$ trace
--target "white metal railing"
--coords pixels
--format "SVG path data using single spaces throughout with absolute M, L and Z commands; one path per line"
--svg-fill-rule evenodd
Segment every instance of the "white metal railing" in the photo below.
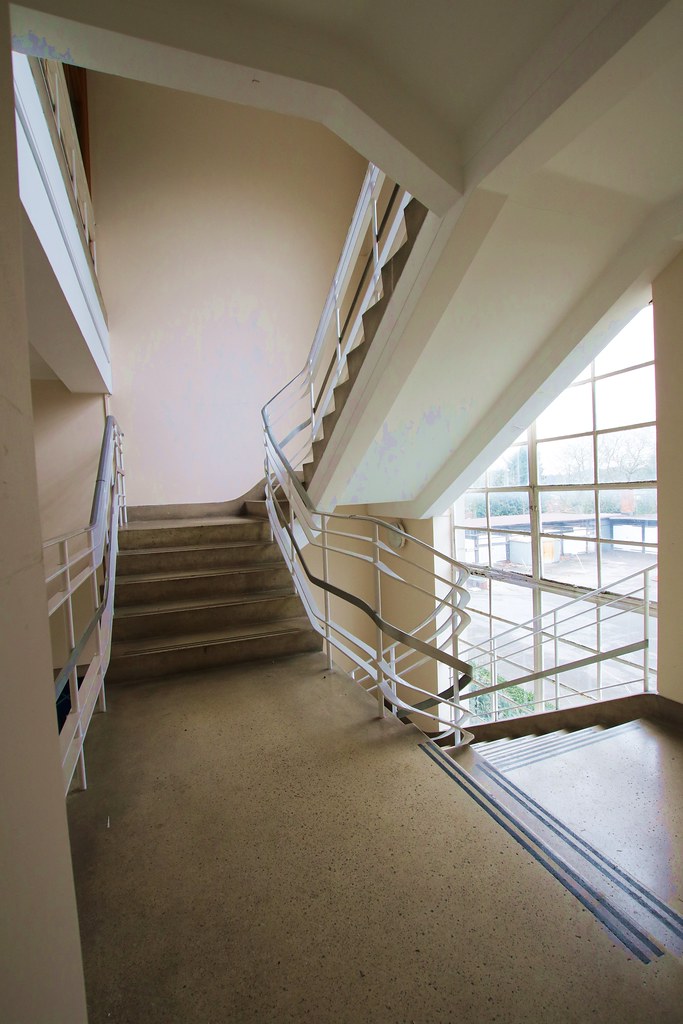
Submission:
M 494 718 L 546 708 L 550 704 L 544 688 L 554 686 L 554 708 L 567 699 L 598 700 L 611 686 L 577 688 L 567 681 L 567 673 L 608 662 L 622 666 L 641 652 L 645 691 L 650 687 L 650 569 L 644 570 L 641 597 L 636 591 L 616 594 L 606 589 L 583 595 L 494 638 L 489 645 L 465 642 L 460 636 L 471 621 L 467 583 L 471 569 L 414 537 L 407 538 L 417 551 L 415 559 L 399 553 L 406 533 L 395 525 L 373 517 L 324 512 L 314 508 L 299 479 L 299 471 L 311 453 L 311 446 L 362 326 L 362 314 L 381 290 L 381 268 L 400 242 L 400 225 L 409 196 L 394 186 L 381 219 L 378 212 L 378 197 L 387 184 L 380 172 L 370 165 L 309 357 L 303 370 L 267 403 L 262 412 L 264 426 L 266 499 L 271 529 L 285 559 L 312 624 L 324 638 L 330 664 L 335 650 L 350 661 L 352 676 L 376 694 L 382 716 L 387 705 L 396 713 L 418 718 L 418 725 L 437 726 L 440 737 L 454 736 L 456 746 L 472 739 L 464 726 L 481 719 L 481 699 L 490 696 Z M 599 629 L 614 628 L 614 619 L 623 614 L 641 615 L 643 635 L 589 651 L 582 648 L 578 635 L 579 602 L 592 609 Z M 432 604 L 429 613 L 416 627 L 406 630 L 389 621 L 382 609 L 386 590 L 400 587 L 402 607 L 410 607 L 415 596 Z M 372 572 L 372 599 L 340 586 L 331 570 L 332 558 L 347 578 L 349 566 Z M 332 616 L 333 596 L 358 609 L 373 626 L 360 637 Z M 418 670 L 436 662 L 450 670 L 450 685 L 438 694 L 419 686 Z M 521 709 L 511 693 L 533 683 L 535 694 Z M 363 269 L 362 241 L 370 224 L 371 247 Z M 323 593 L 320 608 L 313 588 Z M 630 577 L 611 587 L 623 589 Z M 398 540 L 392 547 L 382 536 Z M 439 560 L 446 569 L 436 571 Z
M 65 176 L 72 192 L 86 244 L 94 269 L 96 270 L 95 216 L 67 85 L 62 63 L 58 61 L 40 58 L 34 60 L 41 71 L 65 166 Z
M 446 589 L 438 607 L 447 609 L 451 640 L 470 622 L 465 608 L 470 597 L 464 586 L 468 573 L 464 567 L 417 538 L 408 536 L 397 526 L 372 517 L 326 513 L 315 510 L 279 444 L 273 439 L 267 405 L 264 414 L 266 458 L 266 499 L 272 531 L 284 557 L 313 627 L 324 637 L 330 665 L 334 649 L 361 670 L 377 697 L 380 714 L 384 716 L 387 703 L 396 712 L 406 716 L 417 712 L 415 700 L 433 699 L 433 693 L 408 680 L 402 664 L 404 658 L 439 662 L 449 667 L 464 682 L 470 679 L 470 667 L 447 650 L 445 643 L 436 644 L 428 629 L 430 618 L 409 632 L 398 627 L 381 612 L 387 587 L 400 587 L 406 601 L 418 594 L 433 600 L 435 583 Z M 443 736 L 455 736 L 456 743 L 470 740 L 461 717 L 469 712 L 454 699 L 443 698 L 436 712 L 428 709 L 419 714 Z M 370 569 L 373 581 L 373 598 L 371 602 L 340 586 L 331 579 L 330 559 L 344 563 L 344 571 L 355 566 L 361 571 Z M 344 627 L 331 613 L 331 597 L 336 597 L 364 613 L 370 627 L 364 638 Z M 426 564 L 398 552 L 382 535 L 415 544 Z M 441 559 L 447 567 L 448 576 L 434 572 L 433 559 Z M 314 591 L 317 586 L 322 592 L 322 610 L 318 604 Z M 283 442 L 284 447 L 296 441 L 296 434 Z M 392 644 L 387 648 L 385 638 L 391 638 Z M 456 724 L 452 714 L 461 713 Z M 447 717 L 441 705 L 450 708 Z M 320 560 L 321 571 L 314 565 Z
M 126 522 L 126 502 L 121 431 L 113 417 L 107 416 L 98 468 L 90 522 L 87 527 L 46 541 L 43 546 L 48 600 L 48 613 L 51 619 L 59 609 L 63 609 L 66 652 L 55 682 L 55 696 L 58 701 L 68 686 L 70 709 L 60 733 L 60 745 L 65 792 L 69 790 L 77 766 L 80 786 L 86 789 L 86 776 L 83 746 L 87 730 L 96 705 L 105 710 L 104 676 L 109 663 L 114 601 L 114 592 L 119 525 Z M 78 620 L 85 614 L 88 623 L 76 633 Z
M 655 689 L 656 669 L 652 657 L 655 611 L 651 598 L 657 567 L 653 564 L 599 589 L 581 594 L 521 623 L 510 625 L 483 642 L 469 641 L 464 636 L 459 643 L 459 653 L 472 664 L 473 682 L 460 696 L 460 701 L 473 709 L 479 720 L 492 721 L 596 701 L 630 692 L 650 692 Z M 611 682 L 603 677 L 604 667 L 623 677 Z M 478 568 L 477 574 L 485 578 L 490 574 Z M 491 617 L 473 610 L 472 616 Z M 491 579 L 501 579 L 500 575 L 492 571 Z M 505 576 L 506 585 L 513 584 L 513 579 Z M 550 593 L 558 594 L 556 588 L 547 588 Z
M 362 340 L 362 315 L 381 295 L 381 268 L 405 238 L 404 210 L 411 198 L 410 194 L 393 183 L 374 165 L 370 164 L 363 183 L 346 240 L 332 282 L 304 371 L 311 422 L 311 441 L 318 436 L 323 417 L 330 409 L 334 389 L 342 378 L 349 354 Z
M 263 409 L 267 506 L 271 527 L 314 628 L 324 637 L 330 665 L 334 649 L 348 659 L 376 695 L 382 716 L 387 704 L 396 712 L 407 715 L 415 712 L 415 701 L 434 695 L 406 677 L 419 665 L 434 661 L 446 665 L 461 681 L 470 680 L 469 667 L 452 653 L 453 640 L 469 621 L 465 583 L 468 574 L 465 567 L 416 538 L 407 538 L 419 550 L 414 560 L 391 547 L 384 537 L 396 537 L 399 546 L 408 536 L 397 526 L 372 517 L 323 513 L 314 508 L 296 473 L 309 456 L 324 415 L 329 411 L 335 388 L 344 376 L 348 355 L 362 339 L 362 315 L 382 294 L 382 267 L 406 238 L 404 211 L 411 197 L 371 164 L 368 169 L 345 243 L 305 367 Z M 433 601 L 437 585 L 444 592 L 437 606 L 444 620 L 435 636 L 431 615 L 409 632 L 390 622 L 381 609 L 389 589 L 399 587 L 405 595 Z M 443 699 L 436 711 L 429 709 L 422 716 L 430 726 L 460 742 L 470 737 L 462 729 L 465 710 L 455 700 Z M 372 572 L 373 601 L 368 601 L 336 584 L 330 577 L 330 559 L 343 561 L 345 567 Z M 369 627 L 362 638 L 345 627 L 332 616 L 331 599 L 335 597 L 361 611 Z M 434 559 L 442 559 L 445 575 L 434 572 Z M 322 593 L 322 610 L 313 591 L 316 586 Z M 318 559 L 322 569 L 313 568 Z

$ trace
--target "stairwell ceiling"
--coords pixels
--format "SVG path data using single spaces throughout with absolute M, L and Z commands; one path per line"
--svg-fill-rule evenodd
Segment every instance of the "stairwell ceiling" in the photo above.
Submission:
M 268 20 L 277 19 L 329 38 L 384 70 L 457 135 L 477 119 L 547 35 L 575 4 L 570 0 L 527 0 L 523 3 L 512 3 L 508 0 L 427 0 L 420 3 L 398 3 L 394 0 L 347 0 L 343 3 L 326 0 L 252 0 L 237 7 Z
M 442 216 L 463 191 L 463 140 L 489 131 L 491 107 L 505 119 L 510 113 L 503 99 L 509 82 L 517 80 L 532 53 L 550 47 L 538 70 L 541 80 L 526 83 L 533 91 L 615 4 L 615 0 L 597 0 L 577 5 L 565 0 L 486 0 L 480 2 L 441 0 L 397 4 L 391 0 L 354 0 L 342 4 L 328 0 L 253 0 L 229 5 L 218 0 L 148 0 L 143 4 L 128 0 L 36 0 L 28 7 L 11 5 L 14 45 L 28 53 L 36 40 L 84 67 L 319 120 L 408 188 L 436 213 Z M 640 6 L 658 8 L 663 0 L 640 0 Z
M 643 289 L 679 249 L 683 231 L 683 153 L 679 114 L 683 102 L 683 0 L 459 0 L 401 0 L 251 0 L 230 4 L 215 0 L 34 0 L 32 8 L 12 7 L 12 26 L 17 45 L 31 45 L 32 33 L 85 67 L 312 119 L 326 125 L 423 201 L 437 217 L 424 271 L 407 300 L 386 350 L 393 362 L 368 380 L 348 437 L 326 449 L 330 472 L 311 492 L 315 501 L 332 508 L 336 502 L 393 503 L 394 515 L 421 516 L 440 512 L 564 387 L 590 357 L 589 347 L 605 345 L 643 299 Z

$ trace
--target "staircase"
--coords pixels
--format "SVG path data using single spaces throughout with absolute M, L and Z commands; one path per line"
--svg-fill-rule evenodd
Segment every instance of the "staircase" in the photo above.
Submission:
M 312 444 L 312 460 L 303 464 L 304 482 L 307 488 L 311 481 L 360 372 L 370 347 L 407 263 L 428 211 L 418 200 L 412 198 L 405 207 L 404 216 L 406 239 L 381 269 L 382 297 L 364 312 L 362 318 L 362 332 L 359 342 L 349 353 L 346 360 L 346 377 L 333 388 L 333 409 L 323 417 L 320 431 Z
M 683 958 L 683 871 L 673 854 L 679 825 L 670 816 L 671 801 L 679 787 L 683 762 L 683 732 L 676 726 L 654 720 L 638 719 L 604 727 L 600 726 L 499 739 L 447 751 L 430 744 L 425 748 L 429 756 L 533 857 L 542 864 L 608 929 L 615 941 L 644 964 L 668 952 Z
M 513 771 L 541 761 L 559 757 L 587 747 L 611 736 L 601 724 L 590 727 L 573 731 L 565 729 L 558 730 L 545 734 L 532 734 L 511 739 L 505 738 L 493 741 L 474 743 L 472 747 L 500 772 Z M 628 732 L 630 722 L 620 728 Z
M 277 545 L 271 541 L 269 525 L 260 518 L 238 516 L 219 518 L 136 521 L 120 529 L 112 651 L 107 683 L 195 671 L 258 658 L 268 658 L 321 649 L 321 639 L 309 622 Z

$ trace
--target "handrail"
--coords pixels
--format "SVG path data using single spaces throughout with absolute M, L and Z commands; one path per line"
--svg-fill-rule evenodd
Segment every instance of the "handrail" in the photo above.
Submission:
M 655 569 L 657 565 L 653 565 L 644 570 L 641 569 L 627 575 L 612 583 L 588 592 L 578 594 L 564 603 L 537 616 L 533 616 L 521 623 L 514 625 L 496 636 L 496 647 L 502 638 L 510 634 L 526 628 L 535 629 L 539 619 L 549 618 L 578 603 L 588 603 L 600 601 L 602 607 L 610 604 L 628 601 L 639 588 L 630 593 L 622 593 L 613 589 L 616 586 L 621 586 L 627 582 Z M 485 571 L 479 569 L 476 574 L 487 578 L 497 579 L 510 585 L 510 578 L 489 569 Z M 540 586 L 536 581 L 527 581 L 534 585 Z
M 403 531 L 379 518 L 322 512 L 315 509 L 285 456 L 273 438 L 265 406 L 263 412 L 266 447 L 266 494 L 271 527 L 314 627 L 327 639 L 329 657 L 334 646 L 364 670 L 379 689 L 378 698 L 381 715 L 385 713 L 385 697 L 395 709 L 405 712 L 406 704 L 397 693 L 397 685 L 414 687 L 391 670 L 382 658 L 383 646 L 381 639 L 385 634 L 409 650 L 423 654 L 470 679 L 470 665 L 422 639 L 392 622 L 376 607 L 352 592 L 330 582 L 327 567 L 329 555 L 336 554 L 352 559 L 362 559 L 374 569 L 376 582 L 380 591 L 383 579 L 411 586 L 382 561 L 381 554 L 386 553 L 419 570 L 417 563 L 401 558 L 378 539 L 380 528 L 406 537 Z M 331 617 L 329 607 L 330 594 L 361 611 L 375 627 L 380 643 L 372 646 L 342 628 Z M 373 538 L 358 533 L 346 537 L 369 548 L 369 555 L 330 546 L 329 537 L 344 538 L 343 532 L 328 528 L 329 522 L 343 524 L 363 522 L 373 527 Z M 469 619 L 465 610 L 469 595 L 462 585 L 451 583 L 451 598 L 442 598 L 440 602 L 458 622 L 456 628 L 462 629 Z M 421 713 L 440 728 L 442 736 L 457 734 L 462 742 L 465 732 L 442 714 Z M 312 548 L 322 552 L 323 577 L 312 571 L 296 533 Z M 408 540 L 451 564 L 461 579 L 464 568 L 424 542 L 408 535 Z M 318 587 L 325 595 L 325 612 L 320 614 L 308 584 Z M 276 495 L 279 488 L 289 504 L 289 522 L 284 511 L 284 501 Z M 386 693 L 393 693 L 392 701 Z
M 97 268 L 94 210 L 71 104 L 63 66 L 61 62 L 45 58 L 33 58 L 32 63 L 40 68 L 41 77 L 44 84 L 63 158 L 65 174 L 69 184 L 78 213 L 79 219 L 85 242 L 95 273 Z
M 110 656 L 118 534 L 118 527 L 127 522 L 125 484 L 121 431 L 113 416 L 106 416 L 89 523 L 79 531 L 72 531 L 50 539 L 43 544 L 48 592 L 48 615 L 53 615 L 59 607 L 65 609 L 66 640 L 68 652 L 54 682 L 56 700 L 69 685 L 70 711 L 60 733 L 60 743 L 65 792 L 69 790 L 77 766 L 81 789 L 87 785 L 83 744 L 96 703 L 101 711 L 106 710 L 104 679 Z M 77 610 L 74 606 L 74 595 L 89 581 L 93 613 L 76 640 Z M 79 681 L 78 670 L 83 658 L 88 659 L 84 677 Z M 59 559 L 56 567 L 48 566 L 54 551 Z M 59 589 L 50 594 L 51 585 L 57 581 Z M 74 550 L 74 540 L 84 542 Z M 102 595 L 100 595 L 100 575 L 102 575 Z M 94 649 L 89 650 L 95 637 Z
M 492 696 L 491 714 L 496 721 L 499 714 L 509 718 L 515 693 L 530 683 L 535 683 L 533 698 L 529 691 L 513 713 L 522 714 L 538 704 L 558 708 L 568 698 L 588 700 L 617 685 L 632 687 L 637 680 L 619 684 L 605 683 L 600 674 L 600 666 L 609 660 L 622 671 L 626 668 L 635 670 L 642 690 L 649 693 L 656 670 L 651 661 L 651 576 L 658 570 L 655 564 L 630 573 L 619 580 L 592 591 L 584 592 L 521 623 L 512 625 L 486 640 L 465 643 L 463 653 L 473 665 L 473 684 L 458 696 L 465 703 L 486 695 Z M 592 678 L 565 681 L 566 674 L 594 667 L 597 685 L 592 685 Z M 614 628 L 626 616 L 627 630 L 615 635 Z M 497 696 L 513 701 L 510 707 L 498 708 Z M 538 683 L 546 679 L 551 685 L 550 693 Z M 642 626 L 633 627 L 633 615 L 642 619 Z M 480 568 L 477 573 L 487 578 L 490 570 Z M 641 653 L 643 657 L 635 661 L 628 656 Z M 585 633 L 594 630 L 594 640 Z
M 377 190 L 384 183 L 370 165 L 307 363 L 262 409 L 265 453 L 266 504 L 273 537 L 278 543 L 312 624 L 324 638 L 330 666 L 336 650 L 354 666 L 351 675 L 376 695 L 381 716 L 386 708 L 439 728 L 441 737 L 453 736 L 457 745 L 469 741 L 464 725 L 479 716 L 472 708 L 473 698 L 491 694 L 496 708 L 499 691 L 549 679 L 555 682 L 555 706 L 565 699 L 558 680 L 569 672 L 609 660 L 630 665 L 627 655 L 642 651 L 644 687 L 649 687 L 649 584 L 646 570 L 643 587 L 644 638 L 588 654 L 572 636 L 578 626 L 559 634 L 558 623 L 571 601 L 507 630 L 486 645 L 461 643 L 460 636 L 470 621 L 466 583 L 471 572 L 480 572 L 479 567 L 465 565 L 380 518 L 363 515 L 347 515 L 315 509 L 298 476 L 332 398 L 372 292 L 364 283 L 368 267 L 362 270 L 343 324 L 339 313 L 346 299 L 339 293 L 343 280 L 349 281 L 350 254 L 356 252 L 370 217 L 374 224 L 372 284 L 381 287 L 381 267 L 397 237 L 396 221 L 392 221 L 382 248 L 378 241 Z M 432 608 L 416 627 L 406 629 L 391 620 L 382 609 L 383 597 L 390 586 L 431 599 Z M 330 558 L 372 570 L 373 600 L 330 581 Z M 533 671 L 524 663 L 517 679 L 497 681 L 496 660 L 512 662 L 519 652 L 507 650 L 526 629 L 526 650 L 534 650 Z M 331 597 L 361 612 L 374 632 L 374 640 L 350 631 L 332 616 Z M 613 604 L 627 614 L 637 603 L 632 594 L 618 594 L 603 588 L 579 595 L 573 602 L 593 602 L 605 611 Z M 406 678 L 429 664 L 446 666 L 452 675 L 448 688 L 436 693 Z M 381 530 L 407 539 L 423 562 L 408 558 L 381 541 Z M 316 383 L 335 310 L 336 328 L 331 361 L 317 394 Z M 493 667 L 490 685 L 477 685 L 477 662 L 487 655 Z M 553 664 L 539 663 L 538 652 L 552 638 L 556 649 Z M 558 653 L 560 645 L 569 643 L 578 654 L 563 663 Z M 580 691 L 564 683 L 562 689 L 588 697 L 595 690 Z M 440 559 L 448 575 L 434 571 L 434 559 Z M 311 568 L 311 556 L 321 561 L 322 573 Z M 323 594 L 320 606 L 310 587 L 316 587 Z M 365 306 L 354 306 L 365 288 Z M 398 208 L 401 214 L 409 197 L 405 194 Z M 552 616 L 554 632 L 544 623 Z M 351 318 L 355 323 L 346 337 Z M 399 193 L 394 185 L 392 199 Z
M 297 474 L 306 458 L 359 331 L 366 308 L 380 297 L 382 264 L 390 257 L 403 223 L 403 210 L 410 197 L 370 164 L 306 365 L 262 409 L 265 452 L 266 501 L 273 535 L 279 545 L 314 628 L 324 637 L 330 665 L 334 649 L 360 669 L 376 694 L 381 715 L 385 714 L 386 704 L 403 715 L 415 711 L 406 695 L 410 692 L 422 695 L 432 692 L 405 678 L 404 665 L 411 657 L 450 669 L 465 686 L 471 679 L 471 665 L 456 656 L 449 646 L 470 620 L 466 607 L 470 597 L 464 586 L 469 573 L 465 566 L 396 526 L 377 517 L 316 510 Z M 383 611 L 382 600 L 393 586 L 432 599 L 435 611 L 412 629 L 404 628 Z M 330 580 L 329 561 L 333 558 L 372 573 L 374 590 L 373 600 Z M 469 737 L 463 730 L 465 708 L 450 700 L 448 711 L 422 712 L 420 719 L 461 743 Z M 332 616 L 332 597 L 362 613 L 375 642 L 350 630 Z M 406 538 L 416 559 L 394 550 L 382 540 L 382 533 Z M 422 635 L 436 614 L 449 617 L 446 642 L 441 624 L 432 638 Z M 356 268 L 368 227 L 372 227 L 372 252 Z M 383 187 L 390 192 L 385 213 L 379 216 L 376 202 Z M 434 559 L 441 559 L 445 573 L 435 572 Z M 316 588 L 322 595 L 321 610 L 311 588 Z M 322 572 L 313 566 L 311 557 L 320 557 Z M 437 599 L 436 585 L 440 583 L 445 593 Z M 319 391 L 316 380 L 325 369 Z M 387 649 L 384 637 L 392 641 Z M 368 268 L 374 268 L 369 281 Z

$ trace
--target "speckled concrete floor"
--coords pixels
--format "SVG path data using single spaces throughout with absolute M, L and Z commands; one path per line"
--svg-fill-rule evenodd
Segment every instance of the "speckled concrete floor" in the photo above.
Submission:
M 683 966 L 669 955 L 643 966 L 618 945 L 591 914 L 421 752 L 419 734 L 392 720 L 378 721 L 375 702 L 343 676 L 327 672 L 319 654 L 230 668 L 215 674 L 109 687 L 109 714 L 94 718 L 88 743 L 90 790 L 68 797 L 91 1024 L 192 1024 L 326 1022 L 475 1022 L 619 1022 L 681 1024 L 683 1000 Z

